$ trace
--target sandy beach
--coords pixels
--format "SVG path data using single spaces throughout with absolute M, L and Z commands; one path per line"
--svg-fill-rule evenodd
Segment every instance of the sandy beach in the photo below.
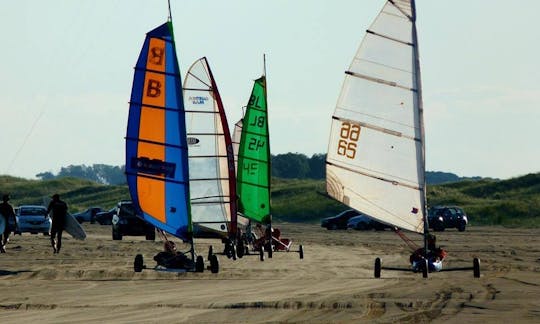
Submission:
M 449 230 L 438 234 L 438 242 L 449 251 L 446 266 L 471 266 L 473 257 L 481 258 L 481 278 L 473 278 L 473 271 L 434 273 L 424 280 L 419 273 L 383 271 L 381 280 L 373 278 L 373 262 L 378 255 L 386 266 L 407 266 L 409 251 L 399 237 L 390 231 L 328 231 L 316 225 L 294 224 L 277 224 L 285 237 L 293 239 L 293 251 L 302 243 L 306 252 L 303 260 L 294 252 L 274 253 L 273 258 L 261 262 L 257 256 L 251 255 L 234 261 L 219 254 L 220 273 L 172 273 L 146 269 L 139 273 L 132 271 L 135 254 L 142 253 L 149 268 L 154 267 L 153 256 L 163 248 L 160 242 L 145 241 L 143 237 L 126 236 L 122 241 L 112 241 L 110 226 L 83 224 L 89 238 L 79 242 L 66 234 L 60 255 L 52 254 L 48 236 L 25 234 L 12 237 L 5 254 L 0 255 L 0 323 L 156 323 L 272 323 L 287 322 L 310 323 L 416 323 L 438 321 L 449 323 L 538 323 L 540 316 L 540 229 L 509 229 L 498 227 L 470 227 L 464 232 Z M 223 249 L 219 240 L 199 239 L 196 243 L 196 250 L 206 257 L 210 243 L 218 252 Z

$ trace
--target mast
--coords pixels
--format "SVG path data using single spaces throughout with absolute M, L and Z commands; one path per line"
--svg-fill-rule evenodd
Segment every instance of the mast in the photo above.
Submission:
M 188 228 L 189 228 L 187 235 L 190 242 L 190 248 L 191 260 L 195 260 L 194 238 L 193 227 L 191 223 Z M 168 15 L 167 22 L 171 25 L 171 29 L 172 31 L 172 12 L 171 7 L 170 0 L 167 0 L 168 8 Z M 172 36 L 174 52 L 176 53 L 176 49 L 174 35 Z M 189 218 L 191 218 L 191 209 L 190 204 L 188 204 L 188 208 Z M 189 192 L 189 183 L 188 181 L 187 188 L 187 192 Z
M 425 132 L 423 114 L 423 108 L 422 93 L 421 80 L 419 56 L 418 39 L 416 24 L 416 17 L 417 19 L 415 0 L 411 0 L 412 18 L 412 32 L 415 67 L 415 86 L 417 90 L 417 100 L 419 116 L 420 134 L 421 135 L 422 149 L 421 171 L 425 174 L 425 136 Z M 427 238 L 429 233 L 429 229 L 427 209 L 426 181 L 424 175 L 424 180 L 421 193 L 422 195 L 422 206 L 421 206 L 424 218 L 424 253 L 427 254 Z
M 269 155 L 268 153 L 268 176 L 269 182 L 268 180 L 269 204 L 269 231 L 270 235 L 269 242 L 269 258 L 271 258 L 273 250 L 272 225 L 272 215 L 271 192 L 271 166 L 270 143 L 269 129 L 268 118 L 269 117 L 268 110 L 268 105 L 267 94 L 268 92 L 266 78 L 266 56 L 267 55 L 263 54 L 263 72 L 265 89 L 264 93 L 267 110 L 267 119 L 266 124 L 267 122 L 268 135 L 267 142 Z
M 172 22 L 172 16 L 171 9 L 170 0 L 168 0 L 168 22 Z

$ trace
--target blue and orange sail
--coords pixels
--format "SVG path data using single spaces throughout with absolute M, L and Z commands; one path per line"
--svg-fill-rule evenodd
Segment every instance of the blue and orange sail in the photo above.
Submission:
M 189 195 L 188 150 L 186 136 L 185 118 L 181 76 L 175 46 L 172 24 L 170 21 L 147 33 L 143 46 L 136 64 L 131 96 L 126 141 L 126 173 L 130 194 L 134 205 L 146 221 L 160 229 L 186 241 L 192 240 L 192 226 Z

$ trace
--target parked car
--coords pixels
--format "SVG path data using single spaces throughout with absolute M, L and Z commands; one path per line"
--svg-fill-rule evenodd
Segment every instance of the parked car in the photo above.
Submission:
M 25 232 L 29 232 L 33 234 L 43 233 L 45 235 L 49 235 L 51 226 L 51 220 L 47 213 L 47 208 L 43 206 L 35 205 L 23 205 L 19 206 L 16 214 L 16 222 L 17 224 L 15 232 L 16 234 L 20 234 Z
M 460 231 L 464 231 L 468 223 L 468 218 L 466 214 L 462 208 L 455 206 L 435 206 L 430 209 L 428 215 L 428 222 L 430 227 L 435 231 L 443 231 L 447 228 L 456 228 Z
M 95 218 L 97 213 L 100 212 L 104 211 L 102 208 L 98 207 L 92 207 L 82 212 L 73 214 L 72 216 L 80 223 L 86 222 L 95 223 Z
M 147 222 L 137 215 L 134 207 L 132 201 L 120 201 L 117 206 L 115 214 L 112 217 L 112 236 L 113 240 L 121 240 L 123 236 L 127 235 L 136 236 L 146 236 L 146 240 L 155 240 L 155 227 Z
M 355 210 L 351 209 L 344 211 L 335 216 L 322 219 L 321 222 L 321 227 L 324 227 L 328 229 L 328 230 L 347 229 L 347 223 L 350 218 L 360 215 L 358 214 L 360 213 Z
M 392 228 L 391 226 L 380 222 L 372 218 L 365 215 L 360 214 L 360 215 L 350 218 L 347 224 L 347 227 L 352 229 L 359 230 L 369 230 L 373 229 L 378 230 L 384 230 L 387 228 Z
M 95 217 L 95 221 L 96 221 L 101 225 L 111 225 L 112 223 L 112 218 L 115 213 L 116 213 L 116 207 L 113 207 L 113 208 L 107 211 L 98 212 Z

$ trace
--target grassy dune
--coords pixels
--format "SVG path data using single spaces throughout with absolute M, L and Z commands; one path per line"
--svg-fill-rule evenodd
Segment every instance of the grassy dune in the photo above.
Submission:
M 428 205 L 453 204 L 463 207 L 469 216 L 472 224 L 481 225 L 497 225 L 527 227 L 540 227 L 540 172 L 502 181 L 492 180 L 466 181 L 428 186 Z M 30 204 L 44 204 L 53 193 L 59 193 L 69 205 L 71 212 L 81 211 L 92 206 L 99 206 L 106 209 L 113 207 L 119 200 L 129 199 L 129 194 L 126 186 L 101 185 L 90 181 L 72 178 L 64 178 L 52 180 L 29 180 L 7 176 L 0 176 L 0 193 L 11 193 L 13 205 Z M 272 184 L 272 207 L 274 219 L 282 221 L 316 223 L 323 217 L 331 216 L 347 208 L 325 195 L 325 182 L 320 180 L 299 179 L 280 179 L 274 178 Z

